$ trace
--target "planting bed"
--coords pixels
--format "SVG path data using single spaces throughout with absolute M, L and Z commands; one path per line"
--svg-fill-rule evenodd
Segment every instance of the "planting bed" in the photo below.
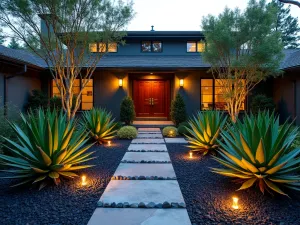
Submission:
M 66 181 L 58 186 L 47 186 L 40 191 L 33 187 L 11 188 L 9 186 L 15 183 L 10 180 L 0 179 L 0 218 L 2 225 L 25 224 L 31 225 L 32 224 L 65 224 L 63 225 L 72 224 L 87 224 L 97 206 L 97 203 L 109 182 L 126 151 L 131 141 L 129 140 L 114 140 L 111 147 L 103 146 L 94 146 L 88 151 L 95 151 L 94 156 L 98 157 L 88 162 L 88 163 L 96 166 L 80 171 L 81 173 L 87 176 L 88 185 L 83 187 L 80 184 L 80 178 Z
M 170 156 L 182 193 L 184 197 L 189 216 L 193 225 L 206 224 L 252 224 L 277 224 L 283 225 L 292 224 L 290 225 L 300 224 L 300 193 L 294 192 L 295 193 L 288 192 L 290 198 L 278 195 L 272 196 L 266 192 L 264 196 L 259 190 L 253 188 L 242 191 L 236 191 L 241 185 L 233 183 L 231 179 L 211 172 L 209 167 L 220 167 L 220 165 L 209 156 L 201 157 L 196 155 L 193 160 L 188 158 L 188 149 L 181 144 L 167 144 Z M 232 199 L 233 195 L 239 197 L 240 209 L 236 210 L 232 209 Z

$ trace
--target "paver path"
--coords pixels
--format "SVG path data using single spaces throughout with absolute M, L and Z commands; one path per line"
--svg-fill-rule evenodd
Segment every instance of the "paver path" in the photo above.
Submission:
M 88 224 L 91 225 L 170 225 L 191 225 L 189 217 L 185 208 L 184 200 L 178 183 L 176 179 L 176 175 L 171 162 L 164 139 L 163 139 L 159 128 L 139 128 L 139 136 L 133 140 L 116 171 L 101 197 L 98 203 L 98 207 L 94 212 Z

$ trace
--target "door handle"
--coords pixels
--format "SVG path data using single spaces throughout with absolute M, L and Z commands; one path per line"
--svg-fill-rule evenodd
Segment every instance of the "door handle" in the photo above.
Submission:
M 154 105 L 154 101 L 152 97 L 151 99 L 152 103 L 152 107 Z

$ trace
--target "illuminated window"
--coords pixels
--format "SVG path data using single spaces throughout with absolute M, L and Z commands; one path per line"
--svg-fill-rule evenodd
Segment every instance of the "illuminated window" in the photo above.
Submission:
M 91 43 L 90 42 L 89 47 L 90 52 L 94 52 L 92 53 L 97 52 L 97 43 Z
M 187 52 L 204 52 L 205 50 L 206 45 L 204 41 L 188 41 L 187 44 Z
M 117 43 L 114 42 L 107 45 L 106 43 L 101 42 L 99 43 L 93 43 L 89 44 L 89 46 L 90 52 L 94 53 L 99 52 L 103 53 L 104 52 L 117 52 L 118 48 L 117 50 Z M 107 47 L 108 45 L 108 49 Z
M 93 79 L 90 79 L 83 89 L 81 97 L 81 105 L 80 109 L 83 110 L 88 110 L 92 108 L 93 108 Z M 72 90 L 74 95 L 78 95 L 81 89 L 87 80 L 88 79 L 82 79 L 80 83 L 80 79 L 76 79 L 73 84 L 73 86 Z M 60 97 L 60 93 L 55 81 L 56 80 L 52 80 L 52 96 L 55 96 Z
M 222 92 L 222 83 L 223 83 L 221 79 L 201 79 L 201 110 L 227 110 L 227 105 Z M 241 81 L 236 88 L 243 89 L 245 85 L 245 80 L 240 79 L 242 80 Z M 240 110 L 245 110 L 245 103 L 243 102 L 241 107 Z
M 100 52 L 106 52 L 106 43 L 105 43 L 99 42 L 101 43 L 98 43 L 99 50 L 97 51 Z
M 144 52 L 162 52 L 162 42 L 160 41 L 142 41 L 141 47 L 141 51 Z
M 111 43 L 109 44 L 108 45 L 108 52 L 117 52 L 117 43 Z

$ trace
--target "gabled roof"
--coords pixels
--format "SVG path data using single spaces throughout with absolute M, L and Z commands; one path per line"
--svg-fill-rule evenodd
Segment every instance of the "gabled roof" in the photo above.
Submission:
M 285 49 L 284 51 L 285 57 L 281 64 L 281 69 L 289 69 L 295 67 L 300 67 L 300 49 Z

